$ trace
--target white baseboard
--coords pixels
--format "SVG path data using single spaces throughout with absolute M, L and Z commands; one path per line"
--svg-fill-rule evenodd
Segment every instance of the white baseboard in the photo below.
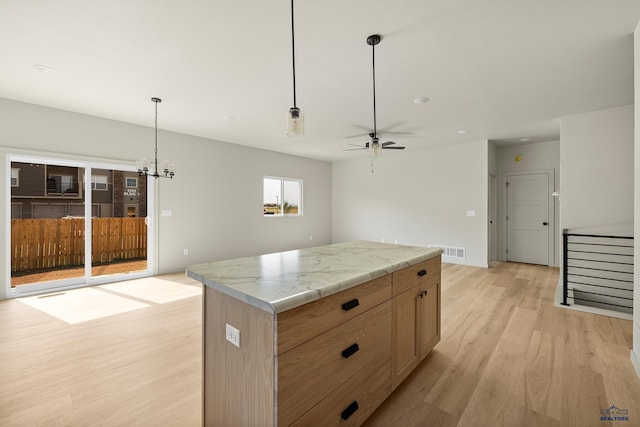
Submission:
M 639 378 L 640 378 L 640 357 L 637 353 L 632 350 L 631 349 L 631 354 L 630 358 L 633 365 Z

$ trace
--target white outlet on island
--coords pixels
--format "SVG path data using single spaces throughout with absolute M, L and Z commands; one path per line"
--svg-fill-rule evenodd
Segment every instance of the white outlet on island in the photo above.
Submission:
M 228 341 L 234 345 L 239 348 L 240 346 L 240 330 L 234 327 L 227 323 L 226 324 L 226 337 L 227 341 Z

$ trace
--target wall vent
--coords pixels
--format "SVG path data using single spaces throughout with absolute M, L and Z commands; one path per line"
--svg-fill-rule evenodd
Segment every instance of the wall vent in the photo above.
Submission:
M 465 248 L 440 245 L 429 245 L 428 248 L 441 248 L 443 251 L 442 256 L 451 257 L 449 258 L 466 259 L 466 252 Z

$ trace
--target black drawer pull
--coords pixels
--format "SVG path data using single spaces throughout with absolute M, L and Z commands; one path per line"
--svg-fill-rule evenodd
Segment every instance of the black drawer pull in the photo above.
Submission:
M 352 300 L 342 304 L 342 308 L 344 311 L 348 311 L 360 305 L 358 299 L 354 299 Z
M 426 275 L 427 274 L 427 270 L 425 269 L 421 269 L 423 270 L 418 271 L 417 275 L 421 277 Z
M 342 357 L 346 359 L 353 355 L 354 354 L 359 351 L 359 347 L 357 343 L 355 343 L 353 344 L 344 350 L 342 352 Z
M 341 419 L 346 420 L 349 418 L 358 410 L 359 406 L 357 401 L 353 401 L 341 414 Z

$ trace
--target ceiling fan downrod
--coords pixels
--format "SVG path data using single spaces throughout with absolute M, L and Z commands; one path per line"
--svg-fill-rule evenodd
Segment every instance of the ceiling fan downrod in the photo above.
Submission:
M 376 89 L 375 66 L 375 46 L 379 44 L 381 40 L 381 35 L 374 35 L 367 36 L 367 44 L 372 46 L 372 71 L 373 93 L 373 103 L 374 129 L 373 133 L 375 138 L 377 135 L 376 107 Z

